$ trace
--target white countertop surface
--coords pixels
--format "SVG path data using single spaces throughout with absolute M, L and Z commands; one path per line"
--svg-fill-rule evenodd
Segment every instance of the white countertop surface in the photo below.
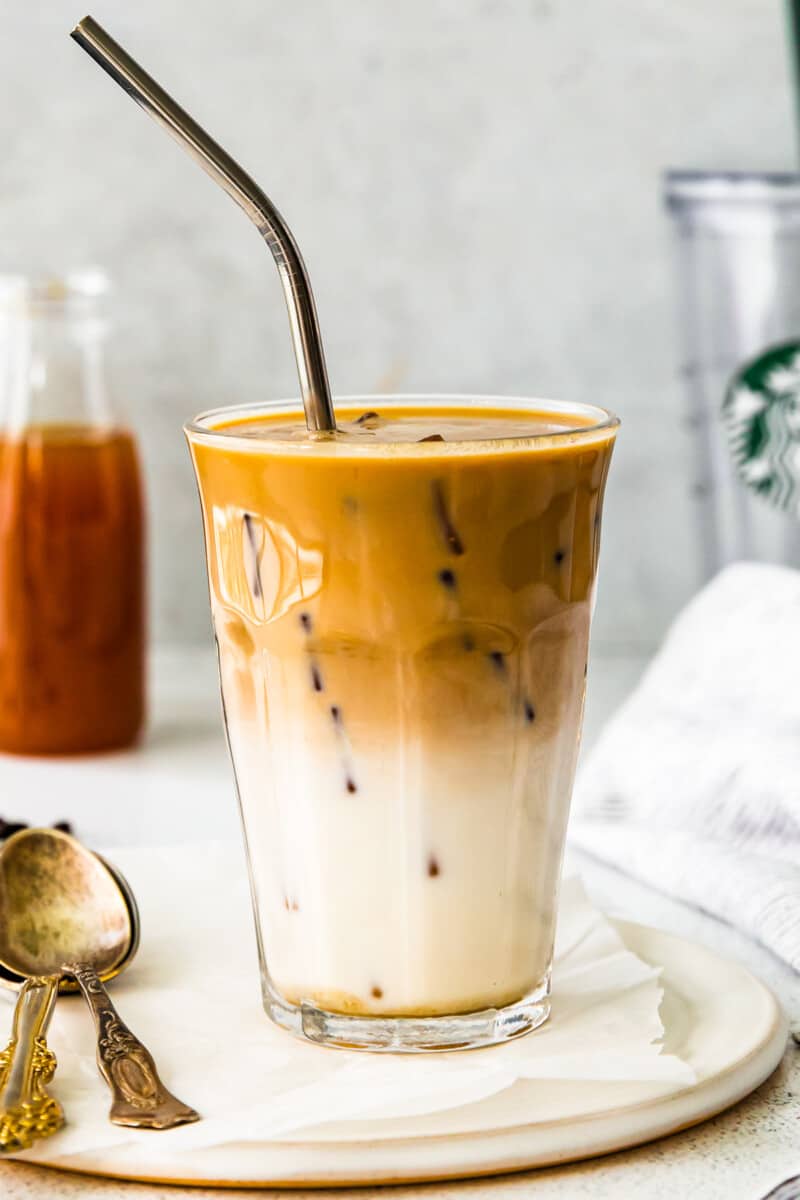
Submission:
M 154 659 L 150 733 L 138 751 L 79 760 L 27 760 L 0 756 L 0 816 L 42 825 L 69 818 L 78 836 L 94 846 L 171 843 L 239 835 L 238 815 L 222 732 L 213 656 L 204 652 L 160 652 Z M 424 1196 L 502 1200 L 533 1194 L 538 1198 L 627 1197 L 670 1200 L 691 1196 L 706 1200 L 757 1200 L 783 1179 L 800 1173 L 800 1048 L 791 1043 L 779 1069 L 753 1096 L 706 1124 L 636 1149 L 586 1163 L 494 1179 L 425 1186 Z M 800 1028 L 800 977 L 734 930 L 587 859 L 576 860 L 592 896 L 609 911 L 682 934 L 744 963 L 776 990 L 796 1028 Z M 0 1196 L 7 1200 L 60 1200 L 73 1197 L 110 1198 L 194 1197 L 269 1194 L 122 1184 L 15 1163 L 0 1163 Z M 643 664 L 637 656 L 594 656 L 590 672 L 585 743 L 589 741 L 636 680 Z M 402 1186 L 385 1193 L 394 1200 L 423 1194 L 422 1188 Z M 351 1195 L 368 1200 L 386 1189 L 358 1189 Z

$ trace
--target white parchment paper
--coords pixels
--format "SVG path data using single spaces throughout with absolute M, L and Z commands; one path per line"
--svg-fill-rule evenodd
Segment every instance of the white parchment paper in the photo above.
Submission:
M 161 1133 L 120 1129 L 108 1123 L 109 1096 L 96 1068 L 92 1020 L 79 997 L 60 998 L 47 1038 L 60 1063 L 52 1087 L 69 1119 L 63 1131 L 25 1153 L 25 1159 L 70 1155 L 112 1146 L 152 1162 L 160 1155 L 237 1142 L 354 1136 L 368 1124 L 371 1137 L 400 1137 L 410 1121 L 455 1109 L 480 1125 L 480 1103 L 518 1088 L 544 1102 L 558 1081 L 652 1082 L 652 1093 L 694 1083 L 694 1073 L 682 1060 L 662 1053 L 659 972 L 628 951 L 615 929 L 589 901 L 577 879 L 565 881 L 560 905 L 551 1019 L 539 1031 L 501 1047 L 426 1056 L 368 1054 L 328 1049 L 302 1043 L 272 1025 L 262 1010 L 254 933 L 242 850 L 236 845 L 216 843 L 179 848 L 109 851 L 137 893 L 143 924 L 142 946 L 134 964 L 110 987 L 121 1016 L 153 1052 L 165 1083 L 204 1116 L 200 1123 Z M 11 1004 L 0 1008 L 0 1021 L 10 1026 Z

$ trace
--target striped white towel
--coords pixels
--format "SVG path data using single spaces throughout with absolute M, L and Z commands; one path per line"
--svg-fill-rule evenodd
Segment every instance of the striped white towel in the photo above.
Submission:
M 638 687 L 607 726 L 579 774 L 570 833 L 575 844 L 647 882 L 743 929 L 800 971 L 800 572 L 777 566 L 743 563 L 727 568 L 693 600 L 674 625 Z

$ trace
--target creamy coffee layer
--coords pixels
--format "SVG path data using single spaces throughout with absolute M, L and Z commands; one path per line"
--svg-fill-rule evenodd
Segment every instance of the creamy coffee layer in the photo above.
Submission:
M 349 1013 L 396 1015 L 457 1013 L 513 1003 L 546 982 L 552 950 L 555 895 L 577 748 L 602 497 L 614 434 L 588 430 L 581 419 L 486 407 L 442 410 L 410 406 L 340 411 L 341 433 L 313 442 L 298 420 L 266 416 L 225 425 L 212 442 L 193 441 L 209 544 L 209 573 L 228 727 L 250 851 L 264 955 L 272 987 L 285 999 Z

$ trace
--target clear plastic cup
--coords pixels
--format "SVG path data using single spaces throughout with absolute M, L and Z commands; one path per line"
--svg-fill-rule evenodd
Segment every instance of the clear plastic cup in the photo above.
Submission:
M 446 1049 L 495 1043 L 533 1028 L 546 1019 L 560 868 L 581 724 L 603 492 L 618 421 L 597 407 L 498 398 L 380 396 L 338 401 L 339 435 L 310 437 L 297 402 L 205 413 L 186 427 L 202 502 L 224 708 L 247 845 L 266 1011 L 277 1023 L 316 1042 L 392 1050 Z M 269 422 L 295 422 L 294 434 L 280 435 Z
M 735 463 L 722 409 L 731 379 L 742 366 L 774 345 L 800 339 L 800 173 L 669 171 L 664 179 L 664 197 L 675 226 L 683 355 L 681 371 L 685 384 L 688 418 L 694 441 L 693 497 L 696 505 L 700 571 L 704 579 L 713 576 L 723 565 L 743 558 L 800 565 L 800 522 L 796 514 L 771 506 L 744 482 Z

